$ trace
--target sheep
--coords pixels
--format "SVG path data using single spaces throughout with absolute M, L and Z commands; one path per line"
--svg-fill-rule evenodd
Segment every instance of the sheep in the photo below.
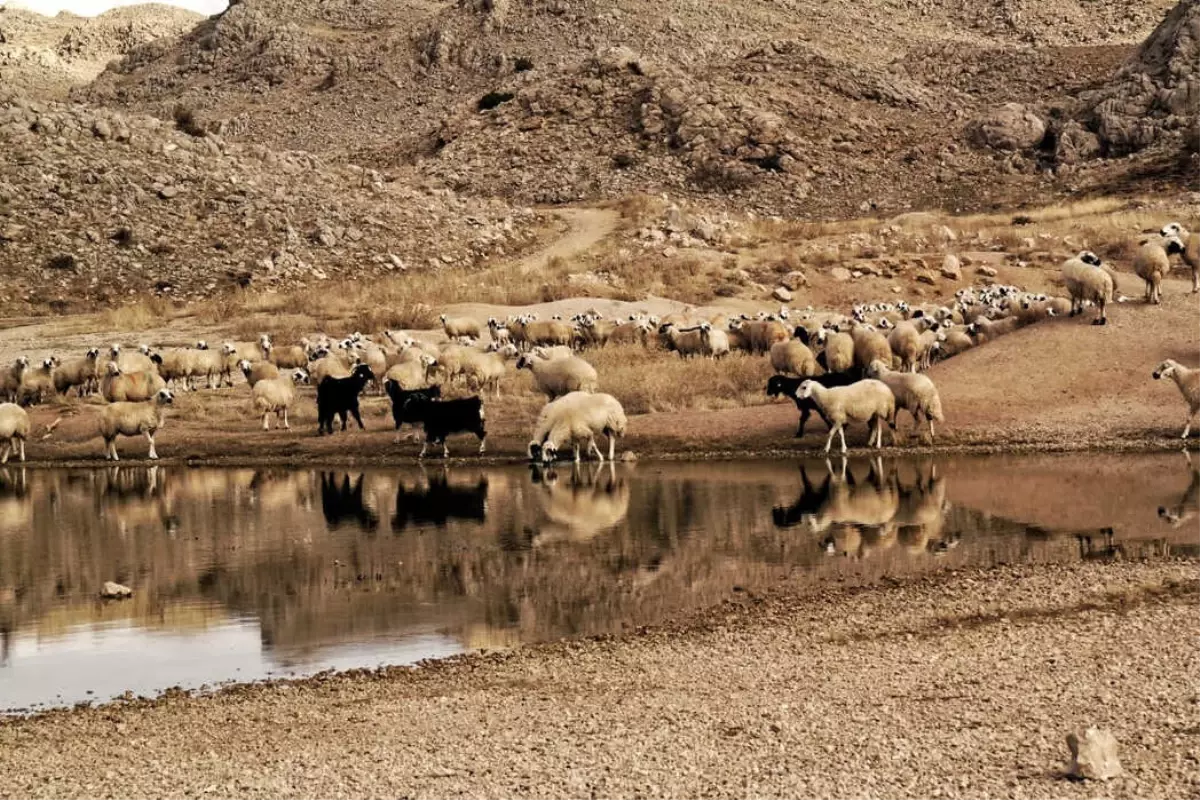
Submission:
M 266 359 L 271 346 L 269 337 L 264 333 L 256 342 L 238 341 L 227 341 L 222 344 L 221 351 L 235 363 L 243 359 L 254 362 Z
M 307 340 L 302 340 L 301 344 L 281 347 L 270 345 L 265 349 L 266 360 L 282 369 L 307 368 L 309 360 L 309 354 L 305 345 Z
M 953 329 L 945 333 L 945 338 L 933 344 L 933 355 L 943 359 L 955 356 L 975 346 L 975 340 L 963 330 Z
M 1115 283 L 1111 275 L 1102 268 L 1102 263 L 1098 256 L 1089 251 L 1083 251 L 1075 257 L 1064 262 L 1061 268 L 1061 272 L 1072 302 L 1070 317 L 1082 313 L 1084 301 L 1090 301 L 1098 306 L 1099 316 L 1092 321 L 1094 325 L 1107 325 L 1106 308 L 1112 301 Z
M 188 384 L 190 389 L 192 378 L 205 378 L 207 389 L 214 389 L 214 377 L 218 388 L 221 384 L 232 385 L 231 372 L 233 366 L 227 356 L 221 350 L 211 350 L 202 342 L 191 354 L 191 374 L 188 378 Z
M 533 373 L 536 386 L 552 400 L 572 392 L 595 392 L 598 387 L 598 376 L 596 370 L 584 360 L 576 356 L 550 361 L 540 359 L 536 356 L 527 354 L 520 357 L 515 365 L 518 370 L 527 368 Z
M 721 328 L 706 320 L 699 327 L 702 345 L 705 355 L 715 359 L 722 358 L 730 353 L 730 344 L 728 334 Z
M 531 353 L 545 360 L 554 360 L 573 356 L 576 353 L 569 347 L 559 345 L 550 347 L 534 347 L 531 351 Z
M 252 362 L 242 358 L 237 366 L 246 378 L 248 384 L 252 389 L 259 381 L 280 378 L 279 369 L 273 364 L 268 361 L 260 361 Z
M 887 339 L 891 352 L 898 361 L 901 369 L 911 372 L 917 372 L 922 353 L 921 335 L 914 324 L 908 321 L 901 321 L 896 323 L 888 335 Z
M 1181 438 L 1187 439 L 1194 419 L 1200 411 L 1200 368 L 1188 368 L 1171 359 L 1166 359 L 1151 373 L 1155 380 L 1168 377 L 1175 381 L 1189 409 L 1185 427 Z
M 1181 255 L 1183 261 L 1191 269 L 1193 284 L 1192 293 L 1200 293 L 1200 232 L 1188 232 L 1179 222 L 1167 224 L 1161 231 L 1163 238 L 1174 236 L 1184 243 L 1184 249 Z
M 570 346 L 574 339 L 575 332 L 573 327 L 560 320 L 539 321 L 526 317 L 513 324 L 512 331 L 515 341 L 519 341 L 531 346 L 545 345 L 549 346 L 556 345 Z
M 58 393 L 64 394 L 74 387 L 80 397 L 93 391 L 98 377 L 98 370 L 99 350 L 95 348 L 90 348 L 83 357 L 72 359 L 60 365 L 54 372 L 54 388 Z
M 151 371 L 157 371 L 156 365 L 150 357 L 148 345 L 139 345 L 139 350 L 134 352 L 123 351 L 120 344 L 113 343 L 109 351 L 109 362 L 115 363 L 122 373 L 131 373 Z
M 413 390 L 427 387 L 432 384 L 432 378 L 438 366 L 437 358 L 425 353 L 419 353 L 415 360 L 402 362 L 391 366 L 384 375 L 385 382 L 392 381 L 405 390 Z
M 439 348 L 437 359 L 440 371 L 446 381 L 450 381 L 462 374 L 464 362 L 470 359 L 477 350 L 457 343 L 446 343 Z
M 406 403 L 411 398 L 430 400 L 439 399 L 441 395 L 440 387 L 436 386 L 425 388 L 410 390 L 403 388 L 396 380 L 388 379 L 384 381 L 385 390 L 391 401 L 391 408 L 396 431 L 396 443 L 400 441 L 400 432 L 402 425 L 406 422 L 415 425 L 420 419 L 410 415 L 406 410 Z
M 805 377 L 815 375 L 817 371 L 817 362 L 812 352 L 807 346 L 797 339 L 793 339 L 776 343 L 770 348 L 769 355 L 771 366 L 779 373 L 796 376 Z
M 402 412 L 405 418 L 421 423 L 424 431 L 424 438 L 418 458 L 423 458 L 429 443 L 442 444 L 444 458 L 448 458 L 447 436 L 456 433 L 474 433 L 480 441 L 478 453 L 483 456 L 486 446 L 485 412 L 482 401 L 478 396 L 451 400 L 437 400 L 419 396 L 411 396 L 405 400 Z
M 743 321 L 738 328 L 743 331 L 749 341 L 750 351 L 756 354 L 765 354 L 769 352 L 772 346 L 778 342 L 786 341 L 791 337 L 785 325 L 777 320 L 767 319 L 769 320 L 753 320 Z
M 464 360 L 462 367 L 462 373 L 466 379 L 468 387 L 473 391 L 480 392 L 490 387 L 493 391 L 494 397 L 500 397 L 500 381 L 507 371 L 507 365 L 503 356 L 496 353 L 484 353 L 473 351 Z
M 183 380 L 188 390 L 192 389 L 192 378 L 197 374 L 197 356 L 204 351 L 190 348 L 170 348 L 152 356 L 159 374 L 164 380 L 168 387 L 172 387 L 176 381 Z
M 288 411 L 296 396 L 296 384 L 308 380 L 307 373 L 302 370 L 297 370 L 290 376 L 264 377 L 252 382 L 252 395 L 255 412 L 262 415 L 263 430 L 269 430 L 269 415 L 275 413 L 277 425 L 281 422 L 284 430 L 290 430 Z
M 99 432 L 105 443 L 105 459 L 113 461 L 119 460 L 115 442 L 118 435 L 133 436 L 144 434 L 149 442 L 148 459 L 158 460 L 155 444 L 154 435 L 165 424 L 165 406 L 172 404 L 174 398 L 171 392 L 165 388 L 160 388 L 147 400 L 140 402 L 112 402 L 101 410 L 99 421 Z
M 893 355 L 888 339 L 869 325 L 856 325 L 851 331 L 851 335 L 854 345 L 854 366 L 863 373 L 873 360 L 882 360 L 891 365 Z
M 0 392 L 6 401 L 15 402 L 18 398 L 22 377 L 29 364 L 29 357 L 20 355 L 13 363 L 10 368 L 0 373 Z
M 35 368 L 25 370 L 22 375 L 18 395 L 18 403 L 25 405 L 41 403 L 46 395 L 53 395 L 55 391 L 54 373 L 57 362 L 56 358 L 51 357 L 44 360 Z
M 824 329 L 817 334 L 817 343 L 823 346 L 823 351 L 818 357 L 818 363 L 828 372 L 837 373 L 850 371 L 854 366 L 854 339 L 850 334 Z
M 867 374 L 869 378 L 881 381 L 894 393 L 896 410 L 907 409 L 913 417 L 915 428 L 919 429 L 921 416 L 924 416 L 929 425 L 930 443 L 935 440 L 934 421 L 943 422 L 944 418 L 939 394 L 932 380 L 924 375 L 893 371 L 883 361 L 874 361 L 868 366 Z
M 1170 272 L 1170 255 L 1185 253 L 1185 245 L 1177 235 L 1159 237 L 1143 243 L 1135 255 L 1133 264 L 1135 273 L 1146 282 L 1145 301 L 1154 304 L 1161 304 L 1161 282 Z
M 606 345 L 615 330 L 619 327 L 618 323 L 612 320 L 602 319 L 592 315 L 583 315 L 579 321 L 581 337 L 584 345 L 594 347 L 602 347 Z
M 607 344 L 633 344 L 648 345 L 653 329 L 647 321 L 630 321 L 616 325 L 607 337 Z
M 800 398 L 797 394 L 800 385 L 807 379 L 815 380 L 826 387 L 843 386 L 853 384 L 858 379 L 849 373 L 828 373 L 810 378 L 779 375 L 772 376 L 768 381 L 766 393 L 771 397 L 785 395 L 792 398 L 800 414 L 800 418 L 795 438 L 802 438 L 808 419 L 815 410 L 829 428 L 831 424 L 818 405 L 810 398 Z
M 550 462 L 556 459 L 558 450 L 569 443 L 573 445 L 575 463 L 580 462 L 580 443 L 586 440 L 588 452 L 594 452 L 599 460 L 604 461 L 603 454 L 595 443 L 595 437 L 601 433 L 608 437 L 609 461 L 615 461 L 616 439 L 625 433 L 628 421 L 621 405 L 612 395 L 598 393 L 572 392 L 547 404 L 539 413 L 528 449 L 529 458 L 534 461 Z
M 478 321 L 470 317 L 449 318 L 445 313 L 439 316 L 444 331 L 451 340 L 460 337 L 468 337 L 476 340 L 481 338 L 481 326 Z
M 674 323 L 664 323 L 658 330 L 661 343 L 665 348 L 679 353 L 683 359 L 702 354 L 705 350 L 704 342 L 699 327 L 691 328 L 680 328 Z
M 155 397 L 157 393 L 166 388 L 165 381 L 155 371 L 142 371 L 127 373 L 122 372 L 116 362 L 109 362 L 106 366 L 105 374 L 100 383 L 100 393 L 108 402 L 146 402 Z
M 1022 325 L 1019 317 L 1007 317 L 995 320 L 988 319 L 987 317 L 979 316 L 964 329 L 972 336 L 976 342 L 982 344 L 1017 330 Z
M 874 443 L 877 448 L 882 448 L 883 432 L 883 421 L 894 427 L 895 407 L 895 396 L 885 383 L 871 379 L 864 379 L 848 386 L 826 388 L 814 380 L 806 380 L 799 387 L 798 396 L 802 399 L 812 398 L 820 409 L 824 417 L 832 423 L 824 452 L 829 453 L 835 433 L 840 435 L 842 454 L 847 452 L 844 431 L 845 424 L 852 421 L 866 421 L 871 429 L 867 445 Z
M 25 442 L 30 432 L 30 422 L 27 412 L 18 405 L 11 403 L 2 403 L 0 407 L 0 438 L 3 442 L 3 447 L 0 451 L 0 464 L 7 464 L 10 456 L 15 450 L 21 462 L 26 461 Z
M 348 414 L 352 415 L 361 428 L 365 429 L 359 410 L 359 396 L 367 383 L 376 379 L 368 365 L 361 364 L 356 366 L 350 376 L 344 378 L 326 377 L 317 386 L 318 434 L 333 433 L 333 419 L 335 415 L 341 417 L 342 431 L 346 430 Z
M 330 353 L 313 361 L 309 371 L 312 382 L 319 387 L 327 378 L 338 379 L 350 378 L 351 370 L 341 358 Z

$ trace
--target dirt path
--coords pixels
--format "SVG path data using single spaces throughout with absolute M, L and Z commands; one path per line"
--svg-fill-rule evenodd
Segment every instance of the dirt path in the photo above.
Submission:
M 727 602 L 695 622 L 612 640 L 570 642 L 407 669 L 327 676 L 291 684 L 243 687 L 208 698 L 182 698 L 55 713 L 27 721 L 0 722 L 0 797 L 215 796 L 505 796 L 518 797 L 606 796 L 1168 797 L 1194 796 L 1200 777 L 1195 738 L 1200 593 L 1193 561 L 1019 568 L 964 573 L 874 589 L 806 594 L 785 588 L 763 599 L 732 591 Z M 1067 733 L 1094 724 L 1114 731 L 1128 776 L 1104 785 L 1063 780 Z
M 599 242 L 614 232 L 620 218 L 619 213 L 610 209 L 588 208 L 563 208 L 555 212 L 569 227 L 547 247 L 522 259 L 519 270 L 524 274 L 541 271 L 555 258 L 568 259 L 588 251 Z

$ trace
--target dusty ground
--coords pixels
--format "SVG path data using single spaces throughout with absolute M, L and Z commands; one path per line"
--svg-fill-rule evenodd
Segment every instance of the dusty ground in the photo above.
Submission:
M 784 586 L 764 598 L 737 594 L 699 619 L 625 638 L 572 642 L 454 660 L 420 669 L 329 676 L 292 684 L 243 687 L 202 699 L 179 696 L 0 723 L 0 796 L 412 796 L 617 796 L 1185 797 L 1200 791 L 1196 636 L 1200 634 L 1195 562 L 1002 568 L 862 590 L 825 590 L 812 595 Z M 1062 777 L 1068 731 L 1094 724 L 1114 731 L 1127 776 L 1109 784 L 1071 783 Z

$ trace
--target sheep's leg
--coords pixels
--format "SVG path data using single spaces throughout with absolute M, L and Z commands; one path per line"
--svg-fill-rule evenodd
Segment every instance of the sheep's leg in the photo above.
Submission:
M 840 428 L 840 424 L 836 424 L 831 426 L 824 451 L 827 455 L 829 453 L 831 448 L 834 437 Z
M 270 411 L 263 412 L 262 423 L 262 429 L 265 431 L 269 430 L 269 419 Z
M 1098 303 L 1099 309 L 1099 317 L 1093 321 L 1092 325 L 1104 325 L 1107 323 L 1106 314 L 1106 304 L 1104 300 L 1100 300 Z
M 844 431 L 844 424 L 839 424 L 838 428 L 839 438 L 840 436 L 841 451 L 844 456 L 848 451 L 845 438 Z
M 149 442 L 149 447 L 148 458 L 151 460 L 157 460 L 158 456 L 156 452 L 153 432 L 147 431 L 146 436 Z
M 800 413 L 800 417 L 797 430 L 793 438 L 802 438 L 804 435 L 804 430 L 808 419 L 812 412 L 807 408 L 803 408 Z
M 5 441 L 3 448 L 0 452 L 0 464 L 7 464 L 12 450 L 12 441 Z
M 1186 440 L 1189 435 L 1193 418 L 1194 418 L 1195 414 L 1189 414 L 1189 415 L 1186 421 L 1185 428 L 1181 437 L 1181 438 Z
M 927 420 L 929 425 L 930 443 L 933 444 L 935 440 L 934 426 L 934 422 L 931 416 L 927 416 Z
M 290 431 L 290 425 L 288 417 L 288 409 L 284 408 L 282 411 L 282 420 L 284 429 Z
M 617 437 L 616 435 L 610 432 L 608 437 L 609 439 L 609 458 L 610 466 L 615 460 L 615 444 Z
M 25 441 L 23 438 L 18 440 L 19 450 L 19 458 L 22 463 L 26 461 L 25 446 Z
M 480 455 L 484 455 L 486 448 L 486 435 L 480 437 L 480 441 L 478 453 Z
M 442 441 L 443 453 L 443 459 L 448 459 L 449 455 L 447 440 L 443 439 Z
M 588 451 L 589 455 L 594 452 L 598 460 L 602 464 L 604 461 L 604 455 L 597 445 L 594 437 L 589 438 Z
M 428 437 L 424 437 L 422 441 L 422 446 L 418 456 L 419 459 L 423 459 L 425 455 L 428 442 Z
M 115 444 L 115 437 L 107 442 L 108 452 L 106 455 L 107 459 L 115 462 L 120 460 Z
M 578 442 L 573 443 L 574 457 L 574 462 L 577 466 L 581 461 L 581 451 Z

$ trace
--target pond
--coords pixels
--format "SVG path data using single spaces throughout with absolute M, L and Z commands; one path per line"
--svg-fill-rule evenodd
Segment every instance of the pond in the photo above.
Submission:
M 392 665 L 566 637 L 617 633 L 712 607 L 739 593 L 761 590 L 783 580 L 847 584 L 959 567 L 1196 552 L 1199 473 L 1181 454 L 1139 455 L 676 463 L 563 466 L 554 469 L 441 467 L 347 471 L 125 467 L 88 470 L 0 469 L 0 714 L 119 697 L 348 668 Z M 99 598 L 106 580 L 128 585 L 134 596 L 120 601 Z

